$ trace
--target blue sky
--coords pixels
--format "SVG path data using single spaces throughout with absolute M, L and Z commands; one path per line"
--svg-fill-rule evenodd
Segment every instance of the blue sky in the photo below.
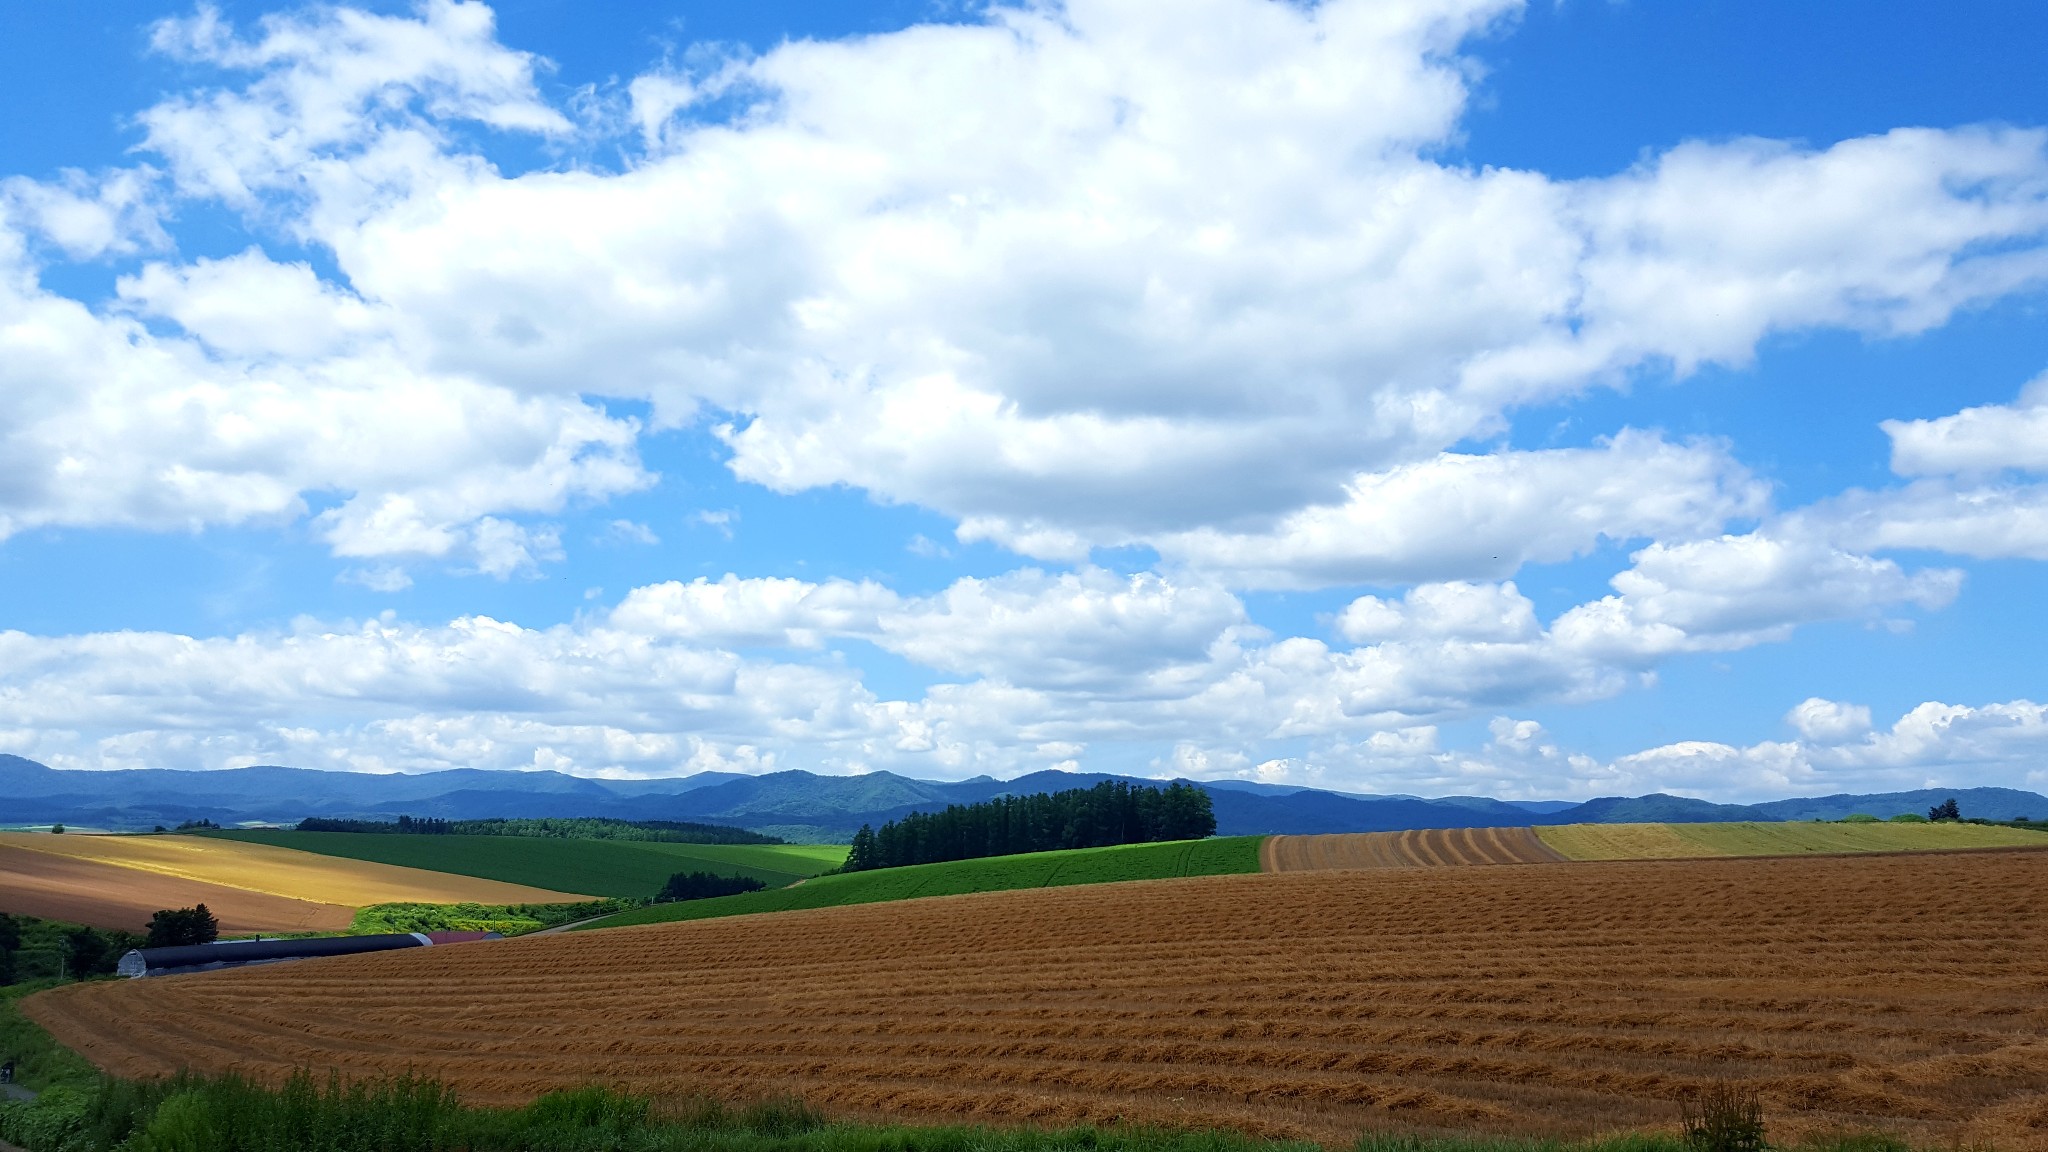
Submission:
M 1365 791 L 1559 797 L 1666 790 L 1731 799 L 1942 784 L 2048 785 L 2041 562 L 2047 558 L 2048 220 L 2048 11 L 2025 3 L 1613 3 L 1606 0 L 1205 0 L 1182 7 L 1102 0 L 1059 6 L 555 3 L 194 6 L 137 2 L 9 9 L 0 67 L 0 748 L 64 767 L 548 768 L 618 777 L 794 767 L 952 777 L 1056 767 L 1271 780 Z

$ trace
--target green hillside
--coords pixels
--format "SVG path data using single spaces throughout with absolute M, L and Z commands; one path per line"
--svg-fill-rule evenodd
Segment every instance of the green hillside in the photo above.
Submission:
M 1259 871 L 1258 848 L 1263 837 L 1247 836 L 1014 855 L 817 877 L 797 887 L 641 908 L 598 921 L 585 928 L 615 927 L 746 914 L 849 905 L 991 891 Z
M 674 873 L 696 871 L 753 877 L 775 889 L 837 866 L 846 856 L 843 845 L 710 845 L 655 842 L 488 836 L 379 834 L 254 830 L 211 832 L 213 836 L 322 854 L 484 878 L 594 896 L 652 897 Z

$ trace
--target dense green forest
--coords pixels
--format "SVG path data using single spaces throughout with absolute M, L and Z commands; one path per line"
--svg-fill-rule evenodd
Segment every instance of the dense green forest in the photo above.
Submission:
M 295 826 L 297 831 L 398 834 L 467 835 L 734 845 L 782 844 L 783 839 L 729 826 L 675 821 L 631 821 L 598 817 L 508 818 L 451 820 L 400 815 L 394 822 L 308 817 Z
M 1091 788 L 1021 796 L 1007 796 L 969 805 L 952 805 L 937 813 L 914 813 L 884 824 L 878 832 L 865 824 L 856 835 L 842 872 L 1047 851 L 1205 838 L 1217 830 L 1210 796 L 1200 788 L 1177 782 L 1161 788 L 1106 781 Z

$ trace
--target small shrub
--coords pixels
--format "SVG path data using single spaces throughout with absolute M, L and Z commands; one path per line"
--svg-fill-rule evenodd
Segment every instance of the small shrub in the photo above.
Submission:
M 600 1087 L 587 1087 L 550 1093 L 539 1098 L 526 1108 L 525 1117 L 533 1128 L 548 1131 L 567 1129 L 622 1133 L 646 1126 L 650 1112 L 650 1101 L 645 1097 L 623 1094 Z
M 1756 1089 L 1738 1083 L 1722 1081 L 1710 1085 L 1681 1101 L 1681 1122 L 1685 1143 L 1692 1152 L 1765 1152 L 1765 1128 L 1760 1101 Z
M 1911 1145 L 1896 1135 L 1874 1131 L 1838 1131 L 1810 1135 L 1794 1146 L 1795 1152 L 1915 1152 Z
M 800 1097 L 780 1097 L 761 1101 L 747 1107 L 738 1114 L 739 1126 L 758 1134 L 779 1138 L 783 1138 L 814 1130 L 824 1126 L 826 1119 Z
M 1842 818 L 1842 823 L 1875 823 L 1880 822 L 1878 817 L 1864 813 L 1853 813 Z
M 59 1085 L 45 1090 L 34 1101 L 0 1103 L 0 1139 L 31 1149 L 55 1149 L 76 1143 L 90 1116 L 93 1102 L 90 1092 L 68 1085 Z
M 1900 813 L 1889 818 L 1889 822 L 1900 823 L 1923 823 L 1928 822 L 1928 818 L 1916 813 Z

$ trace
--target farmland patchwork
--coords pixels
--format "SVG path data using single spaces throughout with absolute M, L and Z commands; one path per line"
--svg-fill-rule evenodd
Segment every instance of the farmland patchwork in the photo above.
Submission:
M 115 1073 L 137 1076 L 232 1067 L 275 1076 L 301 1066 L 358 1075 L 414 1070 L 446 1077 L 468 1100 L 508 1103 L 590 1080 L 665 1094 L 798 1095 L 832 1110 L 934 1119 L 1151 1122 L 1348 1142 L 1361 1130 L 1439 1128 L 1567 1136 L 1671 1127 L 1682 1094 L 1731 1075 L 1761 1088 L 1776 1144 L 1843 1129 L 1889 1128 L 1924 1146 L 1994 1146 L 2004 1152 L 2048 1149 L 2048 922 L 2026 911 L 2048 887 L 2048 852 L 2007 851 L 1291 872 L 1027 890 L 662 925 L 237 971 L 183 980 L 61 987 L 24 1002 L 26 1013 Z
M 343 930 L 356 906 L 395 902 L 557 903 L 584 899 L 578 893 L 326 856 L 205 836 L 162 835 L 126 836 L 0 832 L 0 847 L 8 866 L 0 872 L 0 909 L 114 928 L 132 928 L 146 922 L 154 909 L 207 903 L 229 932 Z M 97 889 L 61 908 L 50 903 L 50 893 L 64 890 Z

